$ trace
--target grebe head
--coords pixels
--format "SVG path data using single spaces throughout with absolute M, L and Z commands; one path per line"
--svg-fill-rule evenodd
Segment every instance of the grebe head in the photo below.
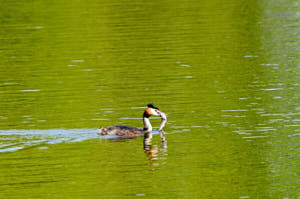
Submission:
M 148 118 L 153 115 L 157 116 L 161 116 L 162 114 L 162 113 L 159 109 L 159 108 L 152 104 L 148 104 L 143 116 L 144 117 Z

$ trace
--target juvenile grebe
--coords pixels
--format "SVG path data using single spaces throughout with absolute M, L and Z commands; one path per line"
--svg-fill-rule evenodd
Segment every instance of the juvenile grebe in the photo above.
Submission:
M 115 125 L 107 127 L 100 127 L 97 132 L 101 135 L 108 135 L 129 136 L 134 136 L 139 134 L 143 134 L 152 132 L 152 127 L 149 118 L 152 115 L 159 116 L 161 117 L 161 121 L 159 129 L 161 136 L 162 134 L 162 130 L 165 125 L 167 120 L 166 115 L 162 112 L 157 107 L 152 104 L 148 104 L 143 114 L 143 120 L 144 128 L 138 128 L 122 125 Z

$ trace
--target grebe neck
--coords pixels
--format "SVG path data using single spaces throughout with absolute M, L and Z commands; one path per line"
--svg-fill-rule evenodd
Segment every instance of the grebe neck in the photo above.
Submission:
M 143 117 L 144 129 L 142 129 L 148 132 L 151 132 L 152 130 L 152 126 L 148 117 Z

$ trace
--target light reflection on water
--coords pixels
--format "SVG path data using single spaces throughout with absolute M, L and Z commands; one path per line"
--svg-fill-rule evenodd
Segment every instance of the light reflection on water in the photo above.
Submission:
M 90 139 L 93 139 L 97 137 L 96 130 L 94 129 L 72 129 L 68 130 L 62 129 L 51 129 L 47 130 L 0 130 L 1 137 L 0 152 L 10 152 L 33 147 L 42 147 L 43 150 L 49 144 L 58 144 L 64 142 L 70 143 L 71 142 L 78 142 Z

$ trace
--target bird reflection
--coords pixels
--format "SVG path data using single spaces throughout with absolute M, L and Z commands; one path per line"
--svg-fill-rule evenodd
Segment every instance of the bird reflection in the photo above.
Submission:
M 154 166 L 155 166 L 165 163 L 163 162 L 156 162 L 156 160 L 166 159 L 162 156 L 166 156 L 167 148 L 167 141 L 163 134 L 163 132 L 160 132 L 161 144 L 160 148 L 158 145 L 152 145 L 152 133 L 150 132 L 144 134 L 144 150 L 149 161 L 149 165 Z
M 161 145 L 155 144 L 154 146 L 152 143 L 152 132 L 148 132 L 144 134 L 143 145 L 143 149 L 149 161 L 149 165 L 152 166 L 156 166 L 160 165 L 165 164 L 165 162 L 167 154 L 167 141 L 162 131 L 159 132 L 161 140 Z M 109 139 L 106 139 L 100 138 L 100 141 L 107 140 L 111 142 L 125 142 L 129 140 L 130 139 L 135 139 L 139 137 L 137 136 L 132 136 L 122 137 L 119 136 L 115 137 L 109 137 Z

